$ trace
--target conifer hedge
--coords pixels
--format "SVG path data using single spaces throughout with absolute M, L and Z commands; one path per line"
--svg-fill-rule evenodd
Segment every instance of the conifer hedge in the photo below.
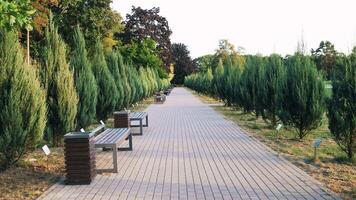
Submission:
M 245 56 L 244 62 L 233 63 L 229 57 L 224 60 L 220 60 L 218 64 L 215 68 L 214 74 L 208 76 L 207 72 L 202 72 L 190 75 L 185 78 L 185 85 L 199 92 L 212 95 L 221 99 L 229 106 L 233 106 L 241 109 L 246 112 L 253 112 L 257 117 L 261 116 L 267 121 L 274 125 L 280 120 L 289 125 L 296 128 L 298 137 L 301 139 L 311 131 L 320 125 L 325 108 L 325 98 L 323 81 L 318 73 L 314 64 L 310 58 L 303 55 L 297 54 L 287 59 L 285 67 L 281 57 L 277 55 L 272 55 L 268 57 L 256 56 Z
M 105 121 L 112 113 L 115 109 L 119 97 L 119 93 L 116 86 L 113 76 L 110 72 L 104 55 L 103 48 L 100 40 L 98 39 L 95 46 L 93 54 L 92 66 L 94 75 L 96 79 L 98 87 L 98 91 L 96 109 L 96 118 L 99 122 L 101 120 Z
M 74 72 L 74 77 L 76 89 L 79 98 L 77 116 L 76 115 L 77 128 L 85 128 L 91 124 L 95 118 L 97 101 L 97 94 L 98 90 L 97 85 L 92 69 L 91 64 L 87 56 L 87 52 L 85 43 L 84 36 L 79 27 L 77 27 L 75 31 L 74 38 L 74 50 L 72 54 L 70 65 Z
M 337 70 L 332 80 L 332 98 L 331 98 L 328 110 L 329 124 L 329 128 L 335 140 L 344 152 L 346 152 L 347 156 L 351 159 L 354 157 L 356 150 L 356 54 L 354 53 L 347 57 L 340 57 L 337 61 Z
M 35 147 L 37 142 L 41 140 L 43 135 L 46 124 L 46 106 L 45 91 L 41 88 L 39 78 L 34 67 L 26 64 L 24 58 L 21 47 L 18 42 L 17 33 L 0 31 L 0 109 L 0 170 L 5 169 L 19 159 L 27 149 Z
M 74 82 L 73 74 L 66 59 L 66 46 L 58 32 L 57 28 L 51 20 L 49 25 L 46 29 L 46 43 L 44 47 L 44 56 L 40 73 L 43 85 L 46 91 L 46 101 L 48 106 L 47 123 L 46 132 L 49 140 L 56 146 L 62 144 L 63 135 L 75 128 L 75 122 L 77 111 L 78 98 L 75 87 Z

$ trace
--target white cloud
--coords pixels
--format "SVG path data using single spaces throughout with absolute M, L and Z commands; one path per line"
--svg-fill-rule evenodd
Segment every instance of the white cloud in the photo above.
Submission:
M 316 48 L 321 40 L 328 40 L 335 44 L 338 51 L 349 52 L 356 43 L 356 0 L 204 0 L 179 0 L 175 1 L 163 0 L 113 0 L 112 7 L 119 12 L 125 18 L 126 14 L 131 12 L 132 5 L 145 8 L 160 7 L 162 16 L 166 17 L 173 32 L 171 39 L 175 42 L 185 43 L 189 48 L 193 57 L 197 57 L 204 54 L 213 53 L 217 47 L 219 39 L 227 39 L 236 46 L 241 46 L 245 47 L 247 53 L 256 53 L 269 54 L 275 52 L 283 55 L 294 53 L 298 40 L 300 40 L 303 31 L 304 38 L 308 48 Z

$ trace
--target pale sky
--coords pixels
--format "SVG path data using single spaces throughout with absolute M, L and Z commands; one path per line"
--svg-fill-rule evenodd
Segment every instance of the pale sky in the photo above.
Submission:
M 317 48 L 321 40 L 328 40 L 335 44 L 337 50 L 348 53 L 356 43 L 356 0 L 174 0 L 113 0 L 112 7 L 120 13 L 125 20 L 127 13 L 131 13 L 131 8 L 133 5 L 148 9 L 154 7 L 160 7 L 160 15 L 166 17 L 173 32 L 171 39 L 173 43 L 183 43 L 187 45 L 193 58 L 203 55 L 214 53 L 220 39 L 227 39 L 236 46 L 241 46 L 245 48 L 245 52 L 251 54 L 262 53 L 260 54 L 268 55 L 275 52 L 283 55 L 288 54 L 292 54 L 296 49 L 298 41 L 303 37 L 308 49 L 313 48 Z

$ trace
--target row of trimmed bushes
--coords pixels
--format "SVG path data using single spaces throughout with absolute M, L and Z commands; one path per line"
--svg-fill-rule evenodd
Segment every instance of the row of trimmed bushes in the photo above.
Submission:
M 190 75 L 185 78 L 185 85 L 201 93 L 212 95 L 221 99 L 229 106 L 233 106 L 246 112 L 252 112 L 261 117 L 274 126 L 280 121 L 295 128 L 299 139 L 303 138 L 314 129 L 320 126 L 323 116 L 326 110 L 329 118 L 329 128 L 335 140 L 351 159 L 354 155 L 356 148 L 355 136 L 356 138 L 356 123 L 356 55 L 352 54 L 349 56 L 339 56 L 334 77 L 332 83 L 333 89 L 331 98 L 326 96 L 324 82 L 321 75 L 317 72 L 315 64 L 309 56 L 297 53 L 284 59 L 278 55 L 273 55 L 265 57 L 259 56 L 245 56 L 243 61 L 239 61 L 234 63 L 229 58 L 219 62 L 214 71 L 210 70 Z
M 134 63 L 124 63 L 122 57 L 118 51 L 104 52 L 101 41 L 97 41 L 95 48 L 88 55 L 83 35 L 78 26 L 74 35 L 75 46 L 72 52 L 66 53 L 67 47 L 59 35 L 56 26 L 51 22 L 45 33 L 45 42 L 40 60 L 32 61 L 33 65 L 28 65 L 25 61 L 22 48 L 19 43 L 17 33 L 0 31 L 0 166 L 0 170 L 6 168 L 17 161 L 25 152 L 34 148 L 44 139 L 55 145 L 62 145 L 63 135 L 68 132 L 76 129 L 85 128 L 94 122 L 107 119 L 113 111 L 123 109 L 166 88 L 170 85 L 169 80 L 160 78 L 156 69 L 134 66 Z

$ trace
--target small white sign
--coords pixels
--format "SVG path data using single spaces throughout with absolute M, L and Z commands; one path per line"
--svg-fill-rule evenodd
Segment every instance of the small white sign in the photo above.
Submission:
M 80 132 L 84 132 L 86 131 L 82 128 L 81 127 Z
M 278 124 L 276 128 L 277 132 L 278 131 L 282 128 L 282 124 Z
M 100 119 L 100 123 L 105 126 L 105 123 L 101 120 Z
M 42 148 L 42 149 L 47 156 L 50 155 L 51 151 L 50 153 L 50 150 L 47 145 L 44 145 Z
M 124 111 L 128 111 L 127 110 L 124 106 Z

